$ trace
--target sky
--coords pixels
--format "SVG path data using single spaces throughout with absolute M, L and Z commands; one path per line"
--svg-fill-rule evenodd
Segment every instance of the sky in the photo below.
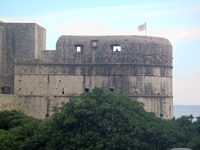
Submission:
M 36 0 L 32 1 L 22 0 L 0 0 L 0 20 L 4 22 L 30 22 L 39 24 L 46 29 L 47 35 L 47 50 L 55 50 L 56 42 L 61 35 L 145 35 L 145 31 L 139 32 L 137 28 L 140 25 L 146 22 L 147 26 L 147 36 L 154 36 L 167 38 L 172 43 L 173 49 L 173 95 L 174 105 L 200 105 L 200 47 L 199 49 L 200 41 L 200 0 L 169 0 L 165 1 L 157 0 L 142 0 L 138 1 L 134 0 L 73 0 Z

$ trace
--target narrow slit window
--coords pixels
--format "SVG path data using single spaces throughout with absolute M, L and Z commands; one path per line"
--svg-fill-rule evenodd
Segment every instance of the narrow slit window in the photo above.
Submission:
M 113 52 L 120 52 L 121 50 L 121 46 L 113 46 Z
M 85 88 L 85 92 L 88 93 L 89 93 L 89 88 Z
M 76 49 L 77 52 L 81 52 L 81 46 L 77 46 Z
M 114 88 L 110 88 L 109 91 L 114 92 Z
M 64 87 L 62 90 L 62 94 L 64 94 Z

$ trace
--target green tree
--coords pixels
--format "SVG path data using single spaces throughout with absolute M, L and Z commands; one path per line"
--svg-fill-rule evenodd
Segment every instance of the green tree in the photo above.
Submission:
M 163 119 L 155 117 L 153 113 L 146 112 L 143 108 L 143 104 L 134 100 L 123 94 L 115 94 L 112 92 L 107 93 L 102 89 L 96 88 L 92 92 L 83 94 L 79 97 L 76 97 L 72 100 L 66 103 L 60 108 L 54 106 L 54 114 L 50 122 L 50 130 L 51 140 L 47 143 L 49 149 L 109 149 L 144 149 L 148 150 L 159 149 L 166 150 L 169 146 L 168 137 L 169 135 L 167 131 L 168 128 L 166 124 L 166 119 L 163 123 Z
M 0 149 L 5 149 L 14 150 L 18 149 L 19 150 L 43 149 L 46 147 L 46 143 L 48 139 L 48 135 L 44 134 L 47 129 L 47 127 L 46 122 L 42 122 L 42 121 L 26 115 L 18 111 L 14 110 L 12 111 L 4 111 L 0 112 L 0 139 Z

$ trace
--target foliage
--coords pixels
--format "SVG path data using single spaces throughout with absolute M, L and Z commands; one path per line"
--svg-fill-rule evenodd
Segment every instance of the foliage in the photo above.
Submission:
M 45 123 L 40 120 L 34 118 L 26 115 L 18 111 L 12 110 L 14 111 L 6 111 L 0 112 L 0 118 L 1 116 L 0 123 L 0 128 L 1 126 L 0 135 L 0 149 L 8 149 L 12 150 L 17 149 L 38 149 L 47 142 L 44 142 L 44 137 L 46 136 L 42 136 L 42 139 L 40 133 L 45 132 L 41 130 L 46 127 Z
M 49 148 L 58 149 L 164 149 L 162 150 L 169 148 L 167 137 L 167 129 L 166 122 L 161 119 L 156 117 L 153 113 L 146 112 L 143 108 L 143 104 L 133 100 L 127 96 L 123 94 L 115 94 L 112 92 L 107 93 L 102 89 L 96 88 L 90 93 L 83 93 L 80 97 L 76 97 L 69 102 L 64 104 L 61 108 L 55 107 L 54 110 L 54 114 L 50 121 L 52 132 L 51 140 L 47 144 Z
M 12 150 L 16 149 L 21 150 L 35 150 L 33 149 L 41 150 L 45 149 L 49 150 L 64 149 L 88 149 L 107 150 L 112 149 L 119 150 L 117 149 L 152 150 L 165 150 L 177 147 L 187 147 L 196 150 L 200 150 L 200 117 L 197 117 L 197 121 L 192 122 L 193 116 L 183 116 L 177 119 L 166 120 L 156 117 L 154 113 L 148 113 L 143 108 L 143 104 L 133 100 L 122 93 L 116 94 L 112 92 L 106 93 L 103 89 L 95 88 L 91 93 L 83 93 L 80 97 L 75 97 L 67 103 L 63 103 L 63 107 L 53 107 L 54 114 L 50 119 L 44 122 L 42 121 L 26 115 L 18 111 L 4 111 L 0 112 L 0 149 L 7 149 Z

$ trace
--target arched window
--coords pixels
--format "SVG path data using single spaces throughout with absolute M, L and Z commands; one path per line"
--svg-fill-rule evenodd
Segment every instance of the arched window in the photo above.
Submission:
M 6 86 L 2 87 L 1 88 L 1 94 L 11 94 L 11 88 Z

